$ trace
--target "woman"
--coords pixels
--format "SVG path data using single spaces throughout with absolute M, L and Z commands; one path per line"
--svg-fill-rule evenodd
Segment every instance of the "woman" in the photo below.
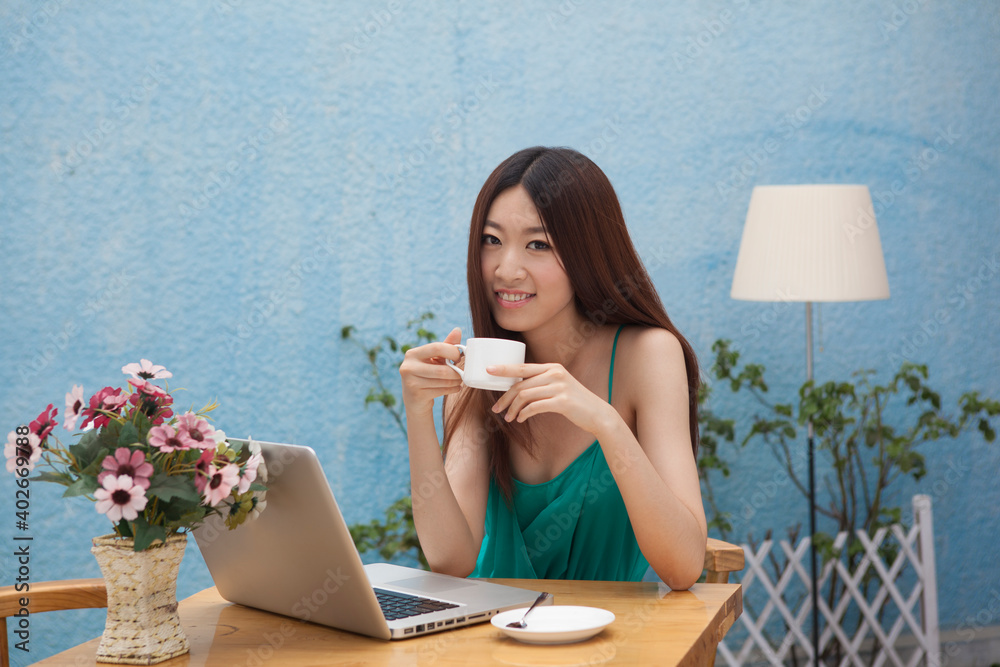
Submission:
M 517 339 L 526 343 L 526 363 L 489 368 L 493 375 L 521 378 L 507 393 L 468 389 L 445 361 L 460 361 L 461 330 L 453 329 L 444 340 L 408 350 L 400 369 L 407 422 L 415 525 L 427 560 L 434 570 L 460 576 L 640 580 L 649 566 L 674 589 L 687 589 L 701 574 L 707 533 L 696 464 L 698 368 L 692 349 L 671 323 L 631 243 L 614 189 L 594 162 L 571 149 L 533 148 L 520 151 L 500 164 L 483 185 L 472 214 L 467 269 L 471 311 L 476 336 Z M 446 396 L 443 460 L 432 414 L 435 397 Z

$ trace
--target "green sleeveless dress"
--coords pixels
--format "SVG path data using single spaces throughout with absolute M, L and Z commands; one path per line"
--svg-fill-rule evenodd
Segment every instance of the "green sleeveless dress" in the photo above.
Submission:
M 609 468 L 599 442 L 595 441 L 556 478 L 541 484 L 526 484 L 513 479 L 512 506 L 507 505 L 496 481 L 491 480 L 488 496 L 484 539 L 472 577 L 640 581 L 648 570 L 648 563 L 640 550 L 620 492 Z M 615 336 L 609 375 L 609 403 L 611 396 L 615 353 L 621 326 Z

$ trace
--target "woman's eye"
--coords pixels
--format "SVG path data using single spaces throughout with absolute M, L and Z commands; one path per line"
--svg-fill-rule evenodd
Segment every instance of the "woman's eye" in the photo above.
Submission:
M 528 248 L 534 250 L 547 250 L 551 248 L 549 244 L 543 241 L 536 240 L 528 243 Z
M 484 245 L 499 245 L 500 243 L 499 239 L 493 235 L 487 234 L 482 235 L 481 243 Z

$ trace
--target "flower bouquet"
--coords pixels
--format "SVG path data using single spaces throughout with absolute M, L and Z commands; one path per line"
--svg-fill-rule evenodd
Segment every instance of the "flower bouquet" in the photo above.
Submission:
M 173 376 L 164 368 L 144 359 L 121 368 L 129 378 L 124 387 L 104 387 L 84 402 L 82 386 L 76 385 L 67 395 L 63 429 L 73 431 L 82 419 L 78 442 L 65 447 L 54 434 L 57 412 L 51 403 L 29 426 L 20 426 L 9 434 L 4 449 L 7 471 L 16 474 L 19 489 L 26 489 L 31 481 L 53 482 L 67 486 L 64 496 L 85 496 L 114 524 L 114 534 L 94 538 L 92 550 L 100 566 L 107 590 L 108 617 L 97 655 L 99 661 L 123 664 L 153 664 L 190 651 L 177 614 L 176 593 L 177 573 L 186 543 L 186 534 L 200 525 L 211 515 L 219 515 L 231 530 L 264 509 L 267 473 L 258 445 L 229 442 L 223 432 L 212 427 L 205 416 L 218 406 L 214 402 L 198 411 L 175 415 L 171 392 L 153 383 Z M 37 467 L 37 476 L 27 477 Z
M 95 502 L 95 509 L 113 522 L 116 537 L 133 539 L 135 551 L 143 551 L 175 534 L 192 531 L 211 514 L 220 514 L 231 530 L 263 509 L 266 475 L 259 449 L 252 442 L 246 447 L 228 442 L 223 431 L 212 428 L 205 416 L 219 405 L 214 402 L 198 411 L 174 415 L 174 401 L 169 391 L 152 383 L 173 376 L 165 368 L 144 360 L 122 367 L 123 374 L 130 376 L 125 387 L 104 387 L 84 402 L 82 386 L 76 385 L 67 395 L 63 428 L 71 432 L 82 417 L 80 441 L 66 447 L 53 435 L 58 411 L 50 403 L 34 421 L 10 433 L 4 448 L 7 470 L 23 478 L 37 467 L 41 472 L 29 480 L 53 482 L 67 486 L 64 496 L 84 496 Z

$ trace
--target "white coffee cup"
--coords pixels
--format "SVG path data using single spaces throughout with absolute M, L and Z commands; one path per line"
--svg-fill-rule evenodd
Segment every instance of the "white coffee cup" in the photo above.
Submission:
M 456 345 L 463 353 L 465 357 L 464 371 L 449 359 L 446 363 L 461 376 L 464 384 L 469 387 L 489 390 L 506 391 L 521 378 L 497 376 L 487 373 L 486 367 L 496 365 L 523 364 L 525 357 L 525 346 L 523 342 L 506 339 L 490 338 L 470 338 L 465 345 Z

